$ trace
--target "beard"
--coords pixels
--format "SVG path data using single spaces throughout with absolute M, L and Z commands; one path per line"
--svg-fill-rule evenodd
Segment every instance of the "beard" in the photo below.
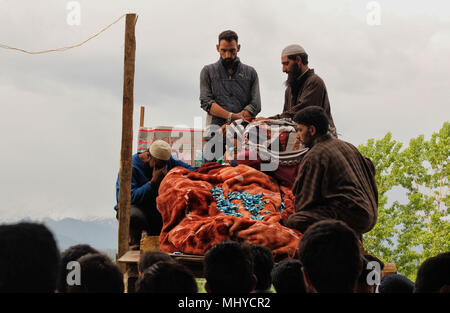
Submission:
M 301 75 L 301 71 L 300 68 L 297 63 L 294 63 L 291 71 L 289 72 L 288 73 L 288 77 L 285 83 L 286 86 L 288 87 L 295 88 L 295 87 L 297 84 L 297 80 L 300 75 Z
M 236 62 L 236 58 L 225 58 L 227 59 L 222 59 L 222 64 L 227 68 L 232 68 L 235 62 Z
M 311 136 L 309 132 L 306 132 L 305 134 L 302 142 L 304 146 L 308 148 L 312 148 L 314 139 L 313 136 Z

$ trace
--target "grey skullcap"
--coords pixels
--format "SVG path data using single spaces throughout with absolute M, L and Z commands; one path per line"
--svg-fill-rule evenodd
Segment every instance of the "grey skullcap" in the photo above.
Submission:
M 293 55 L 304 53 L 306 53 L 303 47 L 297 44 L 292 44 L 290 45 L 289 45 L 282 50 L 282 52 L 281 56 L 283 57 Z

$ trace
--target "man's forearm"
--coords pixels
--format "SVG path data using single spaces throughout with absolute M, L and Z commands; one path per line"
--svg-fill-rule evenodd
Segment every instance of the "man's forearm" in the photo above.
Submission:
M 212 103 L 209 113 L 214 116 L 219 117 L 225 119 L 227 119 L 230 112 L 224 109 L 216 103 Z
M 242 118 L 239 114 L 233 113 L 226 110 L 221 107 L 221 106 L 214 102 L 215 103 L 212 103 L 209 113 L 210 114 L 217 117 L 227 120 L 229 116 L 230 112 L 232 115 L 232 120 L 236 120 L 237 119 Z

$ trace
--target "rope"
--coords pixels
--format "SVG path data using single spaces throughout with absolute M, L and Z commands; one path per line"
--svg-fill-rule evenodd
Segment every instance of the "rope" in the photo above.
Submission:
M 39 51 L 30 51 L 22 49 L 12 47 L 2 44 L 0 44 L 0 48 L 19 51 L 22 52 L 29 54 L 41 54 L 53 52 L 64 51 L 81 46 L 92 39 L 98 36 L 109 28 L 113 25 L 120 21 L 122 18 L 126 16 L 126 14 L 124 14 L 121 16 L 116 20 L 107 26 L 102 29 L 102 30 L 80 43 L 75 45 L 59 48 L 47 50 Z M 136 16 L 136 20 L 137 22 L 137 18 Z

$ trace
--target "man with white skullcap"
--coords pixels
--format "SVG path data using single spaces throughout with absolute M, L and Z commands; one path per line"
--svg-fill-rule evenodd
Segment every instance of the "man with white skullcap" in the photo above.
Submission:
M 146 231 L 150 235 L 155 236 L 159 235 L 162 227 L 162 218 L 156 207 L 156 200 L 160 183 L 167 173 L 174 167 L 181 166 L 193 171 L 196 169 L 171 155 L 172 149 L 168 143 L 162 140 L 155 140 L 147 151 L 134 154 L 132 158 L 131 204 L 130 219 L 130 245 L 139 245 L 142 231 Z M 119 176 L 116 185 L 116 199 L 118 204 L 119 190 Z M 114 209 L 117 211 L 117 204 Z
M 282 113 L 268 118 L 274 119 L 287 118 L 293 118 L 297 112 L 306 107 L 311 106 L 319 106 L 324 110 L 329 120 L 330 128 L 331 133 L 336 136 L 336 130 L 331 113 L 329 100 L 326 87 L 323 81 L 318 75 L 314 73 L 314 69 L 308 68 L 308 55 L 303 47 L 297 44 L 291 44 L 283 49 L 281 55 L 282 70 L 289 76 L 286 82 L 285 101 Z

